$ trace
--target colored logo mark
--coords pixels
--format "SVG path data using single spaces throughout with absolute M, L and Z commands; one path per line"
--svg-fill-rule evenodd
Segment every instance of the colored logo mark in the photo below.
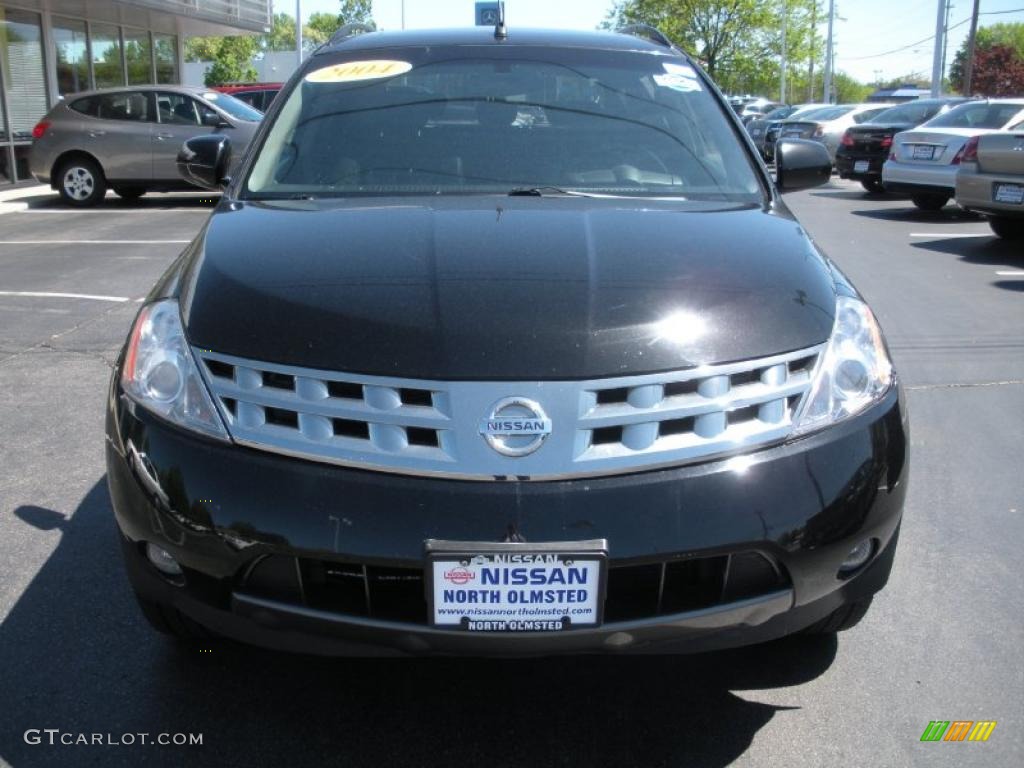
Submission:
M 930 721 L 919 741 L 987 741 L 995 728 L 997 721 Z

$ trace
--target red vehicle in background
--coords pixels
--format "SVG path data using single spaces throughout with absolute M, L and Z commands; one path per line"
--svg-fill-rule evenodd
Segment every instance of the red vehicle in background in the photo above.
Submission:
M 213 87 L 213 90 L 229 94 L 247 103 L 262 112 L 266 111 L 284 84 L 277 81 L 277 83 L 245 83 L 227 84 Z

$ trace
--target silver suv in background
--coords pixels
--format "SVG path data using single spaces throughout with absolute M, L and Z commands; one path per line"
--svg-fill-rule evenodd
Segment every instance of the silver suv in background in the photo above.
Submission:
M 215 133 L 230 135 L 236 163 L 257 129 L 262 113 L 232 96 L 204 88 L 164 85 L 109 89 L 70 95 L 53 107 L 34 128 L 30 162 L 31 173 L 39 182 L 52 185 L 68 204 L 81 207 L 91 206 L 102 200 L 108 187 L 124 199 L 136 199 L 149 190 L 193 189 L 177 173 L 176 156 L 184 142 L 197 135 Z

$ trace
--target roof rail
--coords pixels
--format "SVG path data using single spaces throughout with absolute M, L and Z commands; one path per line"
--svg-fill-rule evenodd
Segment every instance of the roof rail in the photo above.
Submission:
M 377 31 L 376 27 L 373 23 L 353 22 L 342 26 L 333 34 L 326 44 L 327 47 L 333 46 L 340 43 L 349 38 L 368 33 Z
M 668 48 L 676 48 L 667 36 L 656 27 L 652 25 L 639 23 L 622 26 L 614 30 L 621 34 L 626 34 L 645 39 Z

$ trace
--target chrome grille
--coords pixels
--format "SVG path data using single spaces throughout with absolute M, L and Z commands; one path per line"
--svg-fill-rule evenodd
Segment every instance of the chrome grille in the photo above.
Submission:
M 793 417 L 809 387 L 821 346 L 751 361 L 656 374 L 586 381 L 526 382 L 441 382 L 348 374 L 258 362 L 198 349 L 194 351 L 233 440 L 241 444 L 294 456 L 381 471 L 482 480 L 538 480 L 629 472 L 705 459 L 782 440 L 790 433 Z M 503 456 L 490 448 L 477 429 L 493 403 L 510 396 L 525 397 L 540 403 L 553 423 L 552 433 L 536 452 L 522 457 Z

